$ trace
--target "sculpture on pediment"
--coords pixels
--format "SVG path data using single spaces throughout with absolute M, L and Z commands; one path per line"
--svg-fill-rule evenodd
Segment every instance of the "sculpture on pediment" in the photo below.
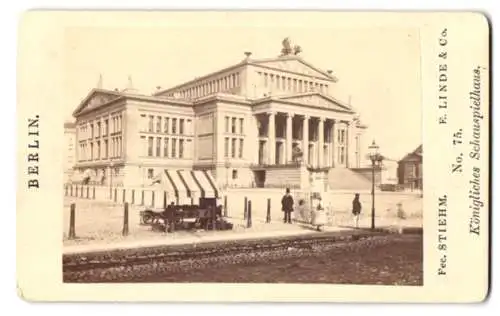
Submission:
M 361 123 L 360 116 L 361 115 L 357 114 L 353 117 L 353 122 L 355 126 L 357 126 Z
M 296 45 L 292 47 L 292 44 L 288 36 L 282 42 L 282 47 L 283 45 L 281 52 L 281 56 L 296 55 L 297 55 L 302 52 L 302 48 L 298 45 Z
M 297 45 L 295 45 L 294 48 L 294 55 L 297 55 L 302 52 L 302 50 L 301 46 Z
M 292 52 L 292 48 L 290 39 L 287 36 L 282 42 L 282 46 L 283 46 L 281 51 L 282 55 L 282 56 L 286 56 L 291 54 Z
M 296 162 L 300 162 L 301 161 L 303 156 L 303 152 L 300 147 L 299 145 L 298 145 L 294 147 L 292 151 L 292 161 Z

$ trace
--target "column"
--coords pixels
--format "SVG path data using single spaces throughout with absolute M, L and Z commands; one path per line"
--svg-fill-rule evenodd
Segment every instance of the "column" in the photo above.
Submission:
M 335 166 L 337 162 L 337 150 L 336 146 L 337 142 L 337 135 L 336 130 L 337 126 L 336 121 L 335 119 L 332 119 L 331 132 L 331 136 L 332 140 L 331 145 L 331 161 L 332 159 L 331 167 L 335 167 Z
M 309 144 L 309 117 L 308 115 L 304 115 L 302 129 L 303 127 L 303 151 L 302 149 L 303 155 L 303 160 L 305 164 L 308 164 L 309 163 L 308 159 L 309 153 L 308 154 Z
M 269 113 L 268 114 L 268 137 L 269 159 L 269 164 L 273 164 L 272 165 L 276 164 L 276 156 L 275 158 L 276 150 L 275 128 L 275 117 L 276 113 L 275 112 L 271 112 Z
M 354 122 L 351 121 L 346 123 L 347 129 L 347 137 L 346 142 L 347 140 L 346 149 L 346 167 L 349 168 L 354 168 L 355 166 L 355 152 L 356 150 L 355 145 L 354 126 Z
M 290 163 L 292 160 L 292 129 L 293 123 L 292 125 L 293 119 L 293 114 L 288 113 L 287 115 L 286 130 L 286 159 L 285 163 Z
M 318 167 L 323 167 L 324 147 L 324 118 L 320 116 L 318 123 L 318 157 L 317 161 L 318 163 Z

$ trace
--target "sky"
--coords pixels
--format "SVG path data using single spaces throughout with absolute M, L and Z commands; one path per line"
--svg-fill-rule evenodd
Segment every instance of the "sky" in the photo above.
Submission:
M 67 119 L 72 120 L 71 114 L 85 96 L 95 87 L 102 74 L 104 89 L 125 88 L 130 75 L 135 88 L 145 94 L 150 94 L 159 86 L 167 88 L 240 62 L 244 57 L 244 51 L 252 51 L 252 58 L 271 58 L 280 54 L 282 40 L 288 36 L 294 45 L 300 45 L 303 51 L 300 55 L 308 62 L 323 70 L 331 69 L 339 81 L 334 85 L 333 97 L 347 102 L 350 98 L 352 106 L 359 112 L 362 123 L 368 125 L 366 132 L 367 143 L 374 139 L 379 146 L 382 154 L 392 159 L 399 159 L 422 143 L 422 114 L 420 72 L 419 30 L 411 28 L 393 28 L 277 27 L 207 25 L 203 27 L 184 25 L 173 27 L 136 27 L 124 28 L 98 27 L 67 28 L 65 35 L 65 99 L 67 106 Z

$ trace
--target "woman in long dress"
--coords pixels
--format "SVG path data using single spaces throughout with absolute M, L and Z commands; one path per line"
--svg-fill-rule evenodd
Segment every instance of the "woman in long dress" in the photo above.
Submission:
M 323 227 L 327 224 L 327 219 L 325 210 L 323 206 L 321 196 L 320 198 L 319 196 L 317 205 L 313 213 L 313 226 L 316 226 L 316 230 L 318 231 L 322 231 Z

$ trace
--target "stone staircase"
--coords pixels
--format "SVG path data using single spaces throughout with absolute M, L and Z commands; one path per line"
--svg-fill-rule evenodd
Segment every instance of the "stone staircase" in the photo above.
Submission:
M 266 185 L 279 187 L 284 186 L 300 186 L 301 180 L 301 170 L 298 168 L 278 168 L 274 169 L 268 169 L 266 176 Z
M 331 168 L 328 173 L 328 183 L 331 190 L 371 190 L 372 182 L 365 177 L 347 168 Z

